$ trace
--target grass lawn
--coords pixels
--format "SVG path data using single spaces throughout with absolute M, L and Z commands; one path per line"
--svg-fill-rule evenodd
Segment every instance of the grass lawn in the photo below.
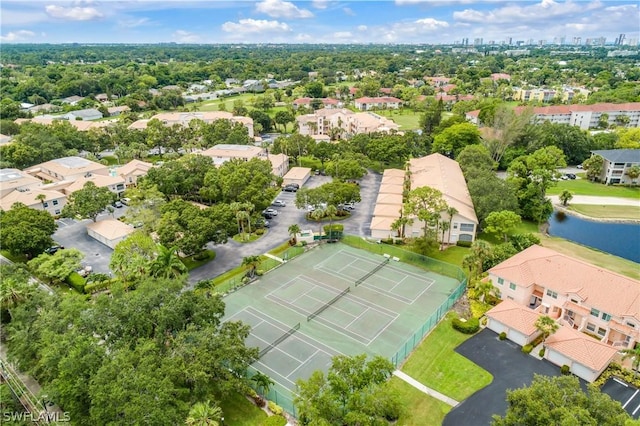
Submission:
M 215 259 L 216 253 L 212 250 L 205 250 L 208 254 L 208 258 L 201 260 L 197 260 L 193 258 L 199 255 L 189 256 L 181 259 L 182 263 L 186 266 L 189 271 L 194 269 L 207 263 Z
M 246 234 L 237 234 L 232 237 L 234 241 L 241 243 L 247 243 L 252 242 L 260 238 L 260 236 L 255 234 L 256 233 L 250 233 L 247 240 Z
M 243 396 L 237 393 L 233 393 L 226 398 L 220 403 L 220 407 L 222 408 L 224 417 L 224 424 L 230 426 L 252 426 L 261 425 L 267 418 L 266 413 L 251 403 Z
M 400 130 L 414 130 L 419 128 L 420 113 L 414 111 L 406 108 L 401 110 L 383 110 L 373 111 L 377 114 L 387 117 L 391 119 L 400 126 Z
M 529 221 L 523 221 L 516 229 L 512 234 L 520 234 L 531 233 L 539 235 L 539 228 L 537 224 L 533 222 Z M 503 237 L 500 235 L 490 234 L 483 232 L 478 235 L 477 239 L 481 239 L 495 245 L 504 243 Z
M 448 405 L 416 389 L 407 383 L 394 376 L 390 381 L 390 387 L 400 398 L 403 403 L 404 410 L 397 423 L 399 425 L 407 426 L 438 425 L 442 424 L 445 416 L 452 408 Z
M 587 216 L 595 218 L 622 219 L 631 219 L 640 220 L 640 209 L 636 206 L 608 205 L 597 205 L 575 204 L 568 204 L 567 209 Z
M 26 256 L 24 255 L 15 255 L 10 252 L 7 250 L 0 250 L 0 254 L 11 261 L 15 263 L 26 263 L 28 260 Z
M 458 401 L 462 401 L 477 391 L 492 383 L 492 375 L 464 357 L 454 352 L 454 348 L 472 336 L 455 331 L 451 325 L 454 314 L 450 312 L 414 351 L 402 367 L 401 370 L 420 382 Z
M 574 195 L 602 196 L 640 199 L 640 186 L 630 187 L 606 185 L 589 181 L 585 179 L 578 179 L 574 180 L 559 180 L 556 185 L 547 190 L 547 195 L 557 195 L 561 194 L 563 190 L 568 190 Z
M 438 250 L 428 253 L 428 257 L 456 265 L 461 266 L 463 260 L 465 256 L 469 254 L 470 250 L 469 248 L 457 246 L 452 246 L 443 251 Z

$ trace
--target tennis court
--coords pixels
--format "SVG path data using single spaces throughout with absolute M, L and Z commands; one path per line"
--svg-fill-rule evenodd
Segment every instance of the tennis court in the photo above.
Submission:
M 272 377 L 280 391 L 294 392 L 296 379 L 307 379 L 315 369 L 326 371 L 330 365 L 332 357 L 338 354 L 353 355 L 364 353 L 392 358 L 441 306 L 461 283 L 456 279 L 447 277 L 404 263 L 389 255 L 375 254 L 339 243 L 321 245 L 273 270 L 256 281 L 225 297 L 226 309 L 225 320 L 240 320 L 253 327 L 246 344 L 260 348 L 260 357 L 252 367 Z M 279 403 L 286 409 L 288 404 Z

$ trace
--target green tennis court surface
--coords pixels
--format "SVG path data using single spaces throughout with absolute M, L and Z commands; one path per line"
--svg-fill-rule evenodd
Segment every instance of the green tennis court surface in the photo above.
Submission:
M 246 344 L 260 348 L 261 356 L 252 367 L 273 378 L 281 392 L 294 392 L 297 379 L 307 379 L 314 370 L 327 370 L 334 355 L 376 354 L 391 358 L 425 323 L 460 284 L 456 279 L 440 275 L 394 260 L 388 256 L 374 254 L 342 244 L 323 244 L 273 270 L 253 283 L 225 297 L 226 309 L 225 320 L 240 320 L 253 327 Z M 279 403 L 288 409 L 287 404 Z

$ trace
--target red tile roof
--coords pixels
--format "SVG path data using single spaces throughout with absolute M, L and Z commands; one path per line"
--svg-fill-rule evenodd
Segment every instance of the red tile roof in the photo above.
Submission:
M 547 338 L 545 345 L 546 346 L 583 365 L 595 371 L 601 371 L 609 364 L 618 350 L 614 348 L 569 327 L 561 326 L 556 332 Z
M 527 336 L 531 336 L 538 331 L 535 326 L 535 323 L 541 314 L 508 299 L 506 299 L 490 310 L 486 312 L 486 316 L 522 333 Z
M 401 103 L 402 101 L 403 100 L 393 97 L 363 97 L 355 100 L 356 103 Z

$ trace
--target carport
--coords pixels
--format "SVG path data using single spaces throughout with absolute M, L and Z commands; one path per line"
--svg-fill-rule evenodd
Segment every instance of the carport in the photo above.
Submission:
M 113 249 L 120 241 L 124 240 L 127 236 L 135 231 L 132 227 L 124 223 L 114 219 L 108 219 L 88 224 L 86 228 L 88 235 L 105 245 Z

